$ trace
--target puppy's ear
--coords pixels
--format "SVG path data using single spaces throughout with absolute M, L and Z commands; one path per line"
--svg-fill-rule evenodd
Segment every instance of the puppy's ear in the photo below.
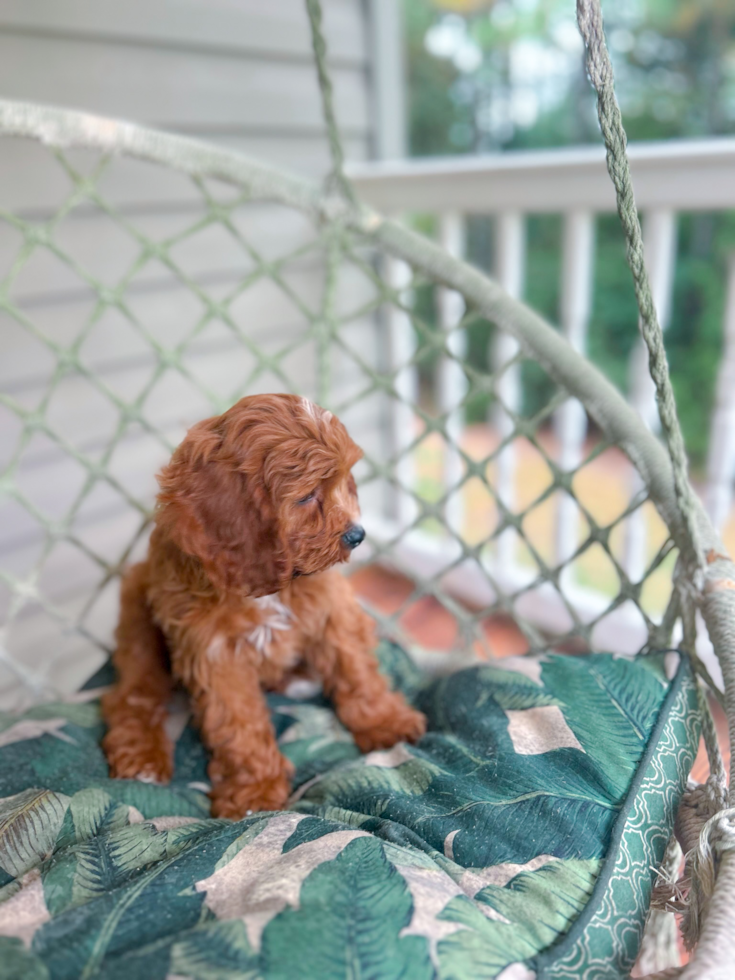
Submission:
M 199 559 L 211 583 L 220 591 L 238 591 L 255 597 L 279 591 L 292 579 L 293 569 L 289 554 L 280 534 L 276 515 L 265 489 L 239 472 L 231 462 L 220 457 L 220 436 L 209 426 L 210 420 L 193 427 L 158 477 L 160 487 L 156 523 L 183 552 Z

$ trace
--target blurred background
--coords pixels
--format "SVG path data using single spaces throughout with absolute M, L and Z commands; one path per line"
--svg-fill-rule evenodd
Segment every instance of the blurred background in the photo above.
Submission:
M 592 94 L 586 75 L 573 4 L 564 0 L 518 0 L 506 2 L 404 0 L 409 101 L 408 142 L 410 156 L 469 154 L 582 145 L 601 141 Z M 616 74 L 616 86 L 629 141 L 691 140 L 732 135 L 735 130 L 735 6 L 727 0 L 625 0 L 604 5 L 607 37 Z M 667 346 L 680 415 L 694 472 L 704 472 L 722 344 L 727 261 L 735 245 L 735 215 L 726 209 L 692 213 L 688 209 L 677 215 L 674 269 L 668 313 Z M 630 356 L 636 337 L 636 305 L 622 249 L 616 215 L 603 215 L 596 223 L 594 282 L 587 343 L 589 355 L 623 390 L 630 390 Z M 561 218 L 529 216 L 525 298 L 555 323 L 560 319 Z M 475 220 L 470 230 L 469 256 L 488 268 L 490 234 Z M 691 183 L 707 179 L 692 168 Z
M 55 155 L 38 143 L 0 139 L 0 440 L 1 490 L 0 610 L 5 616 L 0 688 L 74 686 L 89 672 L 79 643 L 99 653 L 110 645 L 120 567 L 142 553 L 155 472 L 191 423 L 226 408 L 243 393 L 291 388 L 330 401 L 368 452 L 360 488 L 372 544 L 353 577 L 362 595 L 397 633 L 434 650 L 475 648 L 482 656 L 518 653 L 529 645 L 508 614 L 519 611 L 548 637 L 572 628 L 601 647 L 639 650 L 651 619 L 660 619 L 669 597 L 674 556 L 665 530 L 622 452 L 606 446 L 578 403 L 558 403 L 552 380 L 489 322 L 465 312 L 461 298 L 415 277 L 403 264 L 355 252 L 340 270 L 336 307 L 323 308 L 324 240 L 294 211 L 237 198 L 232 190 L 135 161 L 74 150 Z M 359 194 L 498 278 L 506 290 L 538 310 L 612 379 L 655 430 L 655 406 L 637 331 L 636 308 L 571 0 L 322 0 L 330 75 L 350 176 Z M 604 5 L 652 281 L 695 481 L 731 549 L 735 544 L 735 137 L 735 6 L 728 0 L 615 0 Z M 0 4 L 0 97 L 74 108 L 197 137 L 320 181 L 331 165 L 303 0 L 3 0 Z M 322 326 L 340 327 L 325 369 Z M 402 297 L 386 310 L 376 272 Z M 620 602 L 621 582 L 633 598 Z
M 324 172 L 328 157 L 313 74 L 306 17 L 300 0 L 132 0 L 124 5 L 88 0 L 4 0 L 0 12 L 0 91 L 4 97 L 82 108 L 205 138 L 313 176 Z M 325 25 L 339 118 L 348 159 L 457 156 L 599 144 L 599 133 L 571 0 L 324 0 Z M 618 0 L 605 6 L 607 31 L 627 133 L 631 141 L 699 140 L 732 134 L 735 123 L 735 6 L 727 0 Z M 724 210 L 684 211 L 677 215 L 674 270 L 667 339 L 677 397 L 693 467 L 704 472 L 722 341 L 727 259 L 735 241 L 735 216 Z M 630 356 L 636 337 L 636 308 L 614 215 L 604 213 L 595 224 L 594 284 L 587 343 L 590 357 L 624 388 L 630 387 Z M 556 323 L 560 316 L 561 215 L 528 215 L 524 298 Z M 493 268 L 491 221 L 471 219 L 466 252 L 474 262 Z M 692 183 L 707 179 L 692 171 Z

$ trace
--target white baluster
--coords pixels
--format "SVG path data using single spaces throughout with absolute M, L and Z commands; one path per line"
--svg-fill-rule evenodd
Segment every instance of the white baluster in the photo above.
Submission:
M 729 515 L 733 499 L 733 481 L 735 477 L 735 255 L 731 255 L 728 264 L 727 290 L 723 334 L 722 353 L 718 372 L 715 402 L 711 423 L 707 468 L 706 507 L 716 529 L 722 529 Z
M 644 249 L 654 303 L 662 329 L 666 328 L 669 320 L 675 265 L 677 229 L 675 212 L 666 209 L 645 212 L 643 226 Z M 648 354 L 642 340 L 638 339 L 631 353 L 629 373 L 630 383 L 630 400 L 648 426 L 654 431 L 658 431 L 659 421 L 655 398 L 655 389 L 648 370 Z M 631 581 L 639 581 L 644 574 L 647 564 L 647 530 L 644 512 L 639 508 L 628 518 L 627 525 L 623 566 Z M 631 479 L 631 498 L 641 492 L 644 483 L 636 469 Z
M 525 262 L 525 222 L 519 211 L 499 213 L 495 221 L 495 275 L 502 287 L 514 298 L 520 298 L 522 293 Z M 500 440 L 507 438 L 513 432 L 514 422 L 502 406 L 515 413 L 520 407 L 521 396 L 519 365 L 515 364 L 505 370 L 496 382 L 496 389 L 499 399 L 495 404 L 493 414 L 493 423 Z M 513 508 L 515 492 L 516 447 L 511 443 L 496 457 L 495 476 L 495 488 L 499 498 L 509 509 Z M 498 329 L 491 354 L 493 370 L 498 373 L 518 352 L 519 346 L 514 337 Z M 509 529 L 497 539 L 497 556 L 501 567 L 515 559 L 515 533 Z
M 562 265 L 561 322 L 562 331 L 573 348 L 585 353 L 588 324 L 591 306 L 594 235 L 593 214 L 586 209 L 567 213 L 564 220 Z M 580 463 L 587 427 L 587 418 L 583 407 L 579 401 L 569 398 L 556 413 L 555 428 L 559 443 L 559 463 L 562 469 L 570 471 Z M 555 531 L 555 556 L 558 564 L 568 560 L 578 546 L 578 508 L 573 498 L 563 492 L 559 499 Z
M 391 442 L 392 455 L 397 460 L 394 469 L 398 485 L 392 500 L 392 515 L 402 527 L 408 527 L 415 519 L 418 512 L 417 503 L 411 492 L 416 486 L 413 453 L 408 450 L 416 438 L 416 419 L 413 406 L 418 402 L 418 373 L 414 363 L 409 364 L 416 351 L 415 333 L 409 314 L 391 303 L 387 311 L 388 370 L 396 373 L 393 384 L 398 398 L 391 398 L 390 407 Z M 386 278 L 389 285 L 398 293 L 403 304 L 408 308 L 411 303 L 411 292 L 409 288 L 412 277 L 411 268 L 407 263 L 389 256 L 386 259 Z
M 463 297 L 456 291 L 438 287 L 437 300 L 439 323 L 446 335 L 446 350 L 453 356 L 442 356 L 438 366 L 437 379 L 437 399 L 440 413 L 446 416 L 446 441 L 443 465 L 443 485 L 446 490 L 456 486 L 462 478 L 464 468 L 461 454 L 458 449 L 464 423 L 464 414 L 461 404 L 467 390 L 467 378 L 460 365 L 466 357 L 466 339 L 464 331 L 455 329 L 466 311 Z M 465 221 L 461 213 L 452 211 L 443 214 L 440 219 L 440 241 L 445 250 L 454 257 L 461 257 L 464 251 L 465 231 Z M 463 529 L 464 509 L 461 489 L 448 496 L 444 515 L 447 527 L 460 537 Z

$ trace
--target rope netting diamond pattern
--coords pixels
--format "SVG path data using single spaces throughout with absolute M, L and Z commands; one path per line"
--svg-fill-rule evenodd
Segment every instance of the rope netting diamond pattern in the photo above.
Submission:
M 549 381 L 546 402 L 531 409 L 507 399 L 508 380 L 522 387 L 524 356 L 516 352 L 489 372 L 464 356 L 470 332 L 481 330 L 492 347 L 496 329 L 468 307 L 444 330 L 416 299 L 439 288 L 380 251 L 367 234 L 354 233 L 338 220 L 318 224 L 296 209 L 256 200 L 232 186 L 86 150 L 64 151 L 6 137 L 6 151 L 41 168 L 58 168 L 48 185 L 60 189 L 57 202 L 0 201 L 0 318 L 6 354 L 0 373 L 2 442 L 0 580 L 3 619 L 0 677 L 5 702 L 74 688 L 111 644 L 119 571 L 143 552 L 155 490 L 154 474 L 191 423 L 223 410 L 244 394 L 282 389 L 308 395 L 338 413 L 366 452 L 358 473 L 368 538 L 365 560 L 389 566 L 401 575 L 394 602 L 373 607 L 385 630 L 404 639 L 427 604 L 441 608 L 454 625 L 446 647 L 493 654 L 492 616 L 512 617 L 531 649 L 600 645 L 606 622 L 617 634 L 664 642 L 669 616 L 658 626 L 668 595 L 664 582 L 673 565 L 672 545 L 662 525 L 652 537 L 644 574 L 630 579 L 622 559 L 626 527 L 637 510 L 653 511 L 643 493 L 601 518 L 582 476 L 612 447 L 591 439 L 574 468 L 560 466 L 552 422 L 569 396 Z M 557 513 L 574 501 L 569 541 L 560 554 L 550 541 Z M 467 429 L 464 416 L 481 401 L 494 425 Z M 436 377 L 453 371 L 454 398 L 441 399 Z M 164 175 L 167 194 L 157 196 Z

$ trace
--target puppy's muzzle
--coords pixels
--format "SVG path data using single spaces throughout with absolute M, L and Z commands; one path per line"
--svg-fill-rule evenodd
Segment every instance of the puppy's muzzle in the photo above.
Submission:
M 342 541 L 344 545 L 351 549 L 355 548 L 365 539 L 365 531 L 363 527 L 359 525 L 351 525 L 348 529 L 342 536 Z

